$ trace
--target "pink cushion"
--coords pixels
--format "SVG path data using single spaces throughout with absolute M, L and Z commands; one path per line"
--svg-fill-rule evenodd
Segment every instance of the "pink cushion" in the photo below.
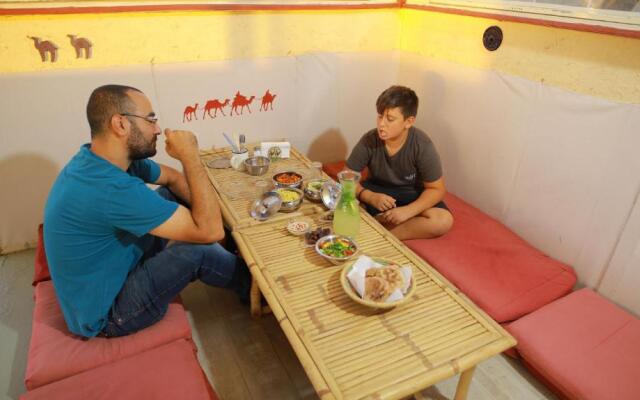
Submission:
M 43 281 L 35 287 L 35 304 L 32 325 L 32 332 L 25 375 L 25 386 L 30 390 L 105 364 L 131 356 L 178 339 L 191 337 L 191 330 L 183 306 L 176 303 L 171 304 L 166 315 L 161 321 L 150 327 L 128 336 L 110 339 L 97 337 L 89 340 L 84 340 L 68 331 L 55 295 L 54 287 L 51 281 Z
M 21 396 L 21 400 L 35 400 L 39 399 L 54 400 L 99 400 L 179 399 L 199 400 L 218 399 L 210 386 L 197 361 L 190 341 L 182 339 L 122 360 L 99 367 L 38 388 Z
M 444 199 L 454 216 L 454 225 L 451 231 L 440 238 L 425 240 L 408 240 L 404 243 L 433 266 L 495 320 L 502 323 L 517 319 L 570 292 L 576 281 L 576 276 L 571 267 L 550 258 L 527 243 L 499 222 L 453 195 L 448 193 Z
M 640 395 L 640 326 L 640 320 L 588 289 L 581 289 L 538 310 L 514 322 L 508 328 L 518 341 L 518 351 L 530 366 L 564 396 L 572 399 L 625 400 L 638 399 Z
M 38 238 L 35 255 L 34 276 L 32 284 L 34 286 L 39 282 L 51 279 L 47 261 L 44 248 L 43 233 L 43 226 L 41 223 L 38 228 Z

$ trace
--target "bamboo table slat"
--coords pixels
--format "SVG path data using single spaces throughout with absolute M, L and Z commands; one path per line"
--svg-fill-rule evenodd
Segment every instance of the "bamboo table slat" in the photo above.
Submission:
M 418 257 L 367 214 L 363 213 L 357 242 L 364 254 L 391 259 L 400 264 L 412 264 L 417 287 L 412 298 L 403 305 L 387 311 L 371 309 L 354 302 L 344 293 L 339 280 L 341 266 L 333 266 L 317 254 L 313 248 L 305 247 L 301 238 L 289 235 L 283 220 L 255 226 L 246 226 L 232 233 L 255 279 L 301 362 L 319 396 L 324 399 L 399 398 L 410 395 L 458 373 L 462 374 L 455 399 L 464 399 L 476 364 L 515 345 L 512 337 L 423 260 Z M 317 227 L 321 225 L 316 214 L 309 216 Z
M 305 181 L 314 173 L 310 160 L 296 150 L 292 148 L 290 153 L 291 157 L 287 159 L 281 159 L 270 163 L 268 172 L 261 176 L 252 176 L 245 172 L 240 172 L 231 168 L 217 169 L 207 167 L 207 162 L 218 158 L 231 156 L 231 149 L 228 147 L 215 150 L 201 152 L 201 158 L 206 168 L 209 178 L 217 192 L 223 218 L 227 227 L 231 230 L 283 220 L 287 220 L 296 216 L 313 214 L 323 210 L 321 204 L 308 201 L 305 197 L 300 208 L 294 212 L 288 213 L 279 212 L 267 221 L 258 221 L 249 216 L 250 208 L 256 197 L 255 183 L 260 180 L 264 180 L 271 184 L 273 175 L 278 172 L 289 170 L 299 172 Z

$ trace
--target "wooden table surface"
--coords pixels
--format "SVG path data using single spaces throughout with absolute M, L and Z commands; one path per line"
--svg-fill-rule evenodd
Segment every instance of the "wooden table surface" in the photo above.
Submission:
M 302 175 L 304 182 L 312 177 L 315 172 L 311 166 L 311 161 L 295 149 L 291 149 L 291 157 L 287 159 L 281 159 L 270 163 L 268 172 L 261 176 L 253 176 L 245 172 L 237 171 L 231 168 L 217 169 L 206 167 L 207 172 L 219 198 L 222 213 L 225 223 L 230 230 L 234 230 L 244 227 L 263 224 L 281 220 L 287 220 L 296 216 L 313 214 L 324 210 L 322 204 L 309 201 L 305 198 L 300 208 L 293 213 L 284 213 L 280 212 L 266 221 L 258 221 L 252 218 L 249 213 L 252 204 L 256 199 L 256 182 L 260 180 L 267 181 L 271 185 L 273 174 L 284 171 L 296 171 Z M 220 158 L 229 158 L 232 150 L 228 147 L 201 153 L 201 158 L 205 165 L 210 161 Z
M 339 280 L 341 266 L 334 266 L 317 254 L 314 249 L 304 245 L 302 238 L 289 235 L 283 221 L 243 228 L 232 232 L 240 251 L 321 399 L 351 399 L 372 398 L 395 399 L 410 395 L 458 373 L 463 373 L 455 399 L 465 399 L 475 364 L 515 345 L 514 339 L 423 260 L 418 257 L 367 214 L 363 213 L 360 232 L 356 240 L 364 254 L 392 260 L 402 265 L 412 265 L 417 286 L 413 296 L 403 305 L 386 311 L 376 310 L 357 304 L 344 293 Z M 313 215 L 314 227 L 323 224 Z
M 285 227 L 290 218 L 304 215 L 313 222 L 313 227 L 326 226 L 317 219 L 324 208 L 316 203 L 305 201 L 296 213 L 280 213 L 264 222 L 255 221 L 249 214 L 249 207 L 255 199 L 255 182 L 260 179 L 271 180 L 272 175 L 283 170 L 295 170 L 307 178 L 312 172 L 309 159 L 292 148 L 291 158 L 272 163 L 268 172 L 259 178 L 231 169 L 206 169 L 218 194 L 225 223 L 231 229 L 240 251 L 251 271 L 254 282 L 252 293 L 252 312 L 259 303 L 260 292 L 264 296 L 297 355 L 319 396 L 324 399 L 395 399 L 408 396 L 456 374 L 461 374 L 455 399 L 465 399 L 476 364 L 515 345 L 516 340 L 423 260 L 415 254 L 366 213 L 362 212 L 360 231 L 356 239 L 363 254 L 392 260 L 401 265 L 410 264 L 413 268 L 416 290 L 410 299 L 401 306 L 387 310 L 376 310 L 356 303 L 345 294 L 340 283 L 341 266 L 334 266 L 318 255 L 312 247 L 305 247 L 302 238 L 290 235 Z M 229 148 L 202 153 L 203 162 L 231 155 Z

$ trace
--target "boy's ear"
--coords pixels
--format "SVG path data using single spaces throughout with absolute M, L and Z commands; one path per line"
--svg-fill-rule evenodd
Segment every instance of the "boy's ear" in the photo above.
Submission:
M 412 127 L 414 125 L 416 118 L 415 116 L 411 116 L 405 119 L 405 126 L 408 128 Z

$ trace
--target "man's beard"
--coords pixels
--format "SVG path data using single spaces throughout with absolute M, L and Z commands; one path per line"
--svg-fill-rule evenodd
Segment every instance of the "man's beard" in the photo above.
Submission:
M 130 125 L 132 126 L 131 134 L 128 139 L 127 143 L 129 154 L 129 158 L 132 160 L 136 160 L 145 159 L 154 156 L 157 152 L 154 140 L 146 142 L 143 134 L 135 123 Z

